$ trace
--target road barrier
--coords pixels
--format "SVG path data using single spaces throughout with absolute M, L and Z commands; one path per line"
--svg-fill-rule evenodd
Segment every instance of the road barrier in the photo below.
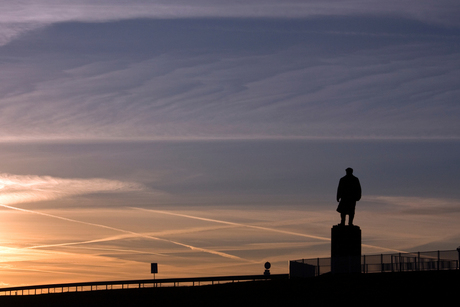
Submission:
M 231 276 L 198 277 L 186 278 L 156 279 L 131 280 L 113 281 L 106 281 L 88 282 L 38 285 L 0 288 L 0 296 L 29 295 L 35 295 L 59 293 L 74 292 L 91 291 L 104 290 L 146 288 L 162 287 L 167 286 L 173 287 L 186 286 L 191 286 L 212 285 L 214 284 L 253 281 L 288 279 L 290 274 L 272 274 L 270 275 L 253 275 Z

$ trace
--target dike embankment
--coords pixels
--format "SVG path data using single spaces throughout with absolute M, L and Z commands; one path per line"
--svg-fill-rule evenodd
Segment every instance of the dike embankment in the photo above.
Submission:
M 330 306 L 350 303 L 354 306 L 402 306 L 408 304 L 455 304 L 458 300 L 458 294 L 460 283 L 460 271 L 455 269 L 450 271 L 437 271 L 363 274 L 325 275 L 310 278 L 293 280 L 253 281 L 214 285 L 187 287 L 168 287 L 114 290 L 105 290 L 89 292 L 78 292 L 17 296 L 10 296 L 0 297 L 0 306 L 4 307 L 37 306 L 79 306 L 83 307 L 100 306 L 108 307 L 129 306 L 239 306 Z

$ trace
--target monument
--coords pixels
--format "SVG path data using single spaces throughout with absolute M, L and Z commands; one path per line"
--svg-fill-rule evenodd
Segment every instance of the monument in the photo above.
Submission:
M 333 274 L 340 273 L 361 273 L 361 229 L 357 226 L 348 226 L 334 225 L 331 231 L 331 271 Z
M 337 210 L 341 216 L 341 223 L 332 227 L 331 234 L 331 271 L 333 274 L 340 273 L 361 273 L 361 230 L 359 226 L 353 225 L 353 221 L 355 213 L 356 202 L 361 199 L 361 186 L 358 178 L 353 175 L 353 169 L 347 167 L 346 175 L 340 179 L 336 197 L 339 204 Z M 347 214 L 349 217 L 349 222 L 347 226 L 345 223 Z

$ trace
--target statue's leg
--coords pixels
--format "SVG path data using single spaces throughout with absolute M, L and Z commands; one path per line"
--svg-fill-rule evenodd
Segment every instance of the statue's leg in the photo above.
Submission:
M 341 221 L 340 225 L 345 225 L 346 215 L 345 213 L 341 213 Z
M 353 225 L 354 213 L 355 215 L 354 211 L 352 212 L 350 212 L 349 217 L 349 225 L 351 226 Z

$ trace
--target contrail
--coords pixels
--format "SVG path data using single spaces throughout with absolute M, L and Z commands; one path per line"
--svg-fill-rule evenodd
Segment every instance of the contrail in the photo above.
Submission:
M 137 210 L 151 211 L 156 213 L 165 214 L 182 217 L 212 222 L 225 224 L 230 225 L 237 227 L 241 227 L 250 228 L 279 233 L 297 236 L 315 239 L 325 241 L 331 241 L 331 239 L 326 237 L 317 236 L 299 233 L 290 231 L 282 230 L 266 227 L 245 224 L 214 219 L 206 218 L 171 212 L 159 210 L 139 208 L 137 207 L 130 207 Z M 407 252 L 404 251 L 393 249 L 376 246 L 366 244 L 362 244 L 362 246 L 378 249 L 396 252 Z
M 231 259 L 249 262 L 251 261 L 244 259 L 237 256 L 213 250 L 197 247 L 190 245 L 171 240 L 161 238 L 142 234 L 131 231 L 113 227 L 100 224 L 93 223 L 72 219 L 50 214 L 11 206 L 0 204 L 0 206 L 14 210 L 35 214 L 45 216 L 62 220 L 70 222 L 82 224 L 97 227 L 111 230 L 124 233 L 129 234 L 136 236 L 155 240 L 160 241 L 167 242 L 193 250 L 207 253 L 212 254 Z
M 121 239 L 119 238 L 133 237 L 133 235 L 124 234 L 126 235 L 122 235 L 105 238 L 90 240 L 85 241 L 69 242 L 52 244 L 38 245 L 26 247 L 26 249 L 38 249 L 58 247 L 70 247 L 68 248 L 74 247 L 78 245 L 82 245 L 94 243 L 111 241 Z M 168 256 L 160 253 L 154 253 L 146 251 L 141 251 L 129 249 L 119 249 L 103 248 L 81 247 L 79 246 L 78 248 L 93 250 L 115 251 L 124 252 L 128 252 L 142 254 L 147 254 L 161 256 Z
M 95 243 L 113 241 L 119 240 L 127 238 L 138 237 L 138 233 L 134 234 L 123 234 L 96 239 L 83 241 L 66 242 L 60 243 L 40 245 L 25 247 L 28 249 L 34 249 L 63 246 L 80 245 Z M 229 226 L 216 226 L 214 227 L 203 227 L 187 229 L 155 232 L 152 234 L 144 234 L 144 236 L 149 236 L 151 237 L 175 234 L 189 233 L 205 231 L 222 229 L 231 227 Z M 153 254 L 163 256 L 167 256 L 159 253 L 150 253 Z M 144 251 L 140 252 L 140 251 L 133 250 L 133 252 L 145 253 Z
M 266 227 L 251 225 L 239 223 L 220 220 L 213 219 L 194 216 L 171 212 L 159 210 L 147 209 L 135 207 L 131 207 L 131 208 L 139 210 L 149 211 L 158 213 L 171 215 L 200 220 L 212 222 L 225 224 L 234 226 L 239 227 L 243 227 L 275 232 L 304 237 L 316 239 L 326 241 L 330 241 L 330 238 L 323 237 L 305 234 L 294 232 L 282 230 Z

